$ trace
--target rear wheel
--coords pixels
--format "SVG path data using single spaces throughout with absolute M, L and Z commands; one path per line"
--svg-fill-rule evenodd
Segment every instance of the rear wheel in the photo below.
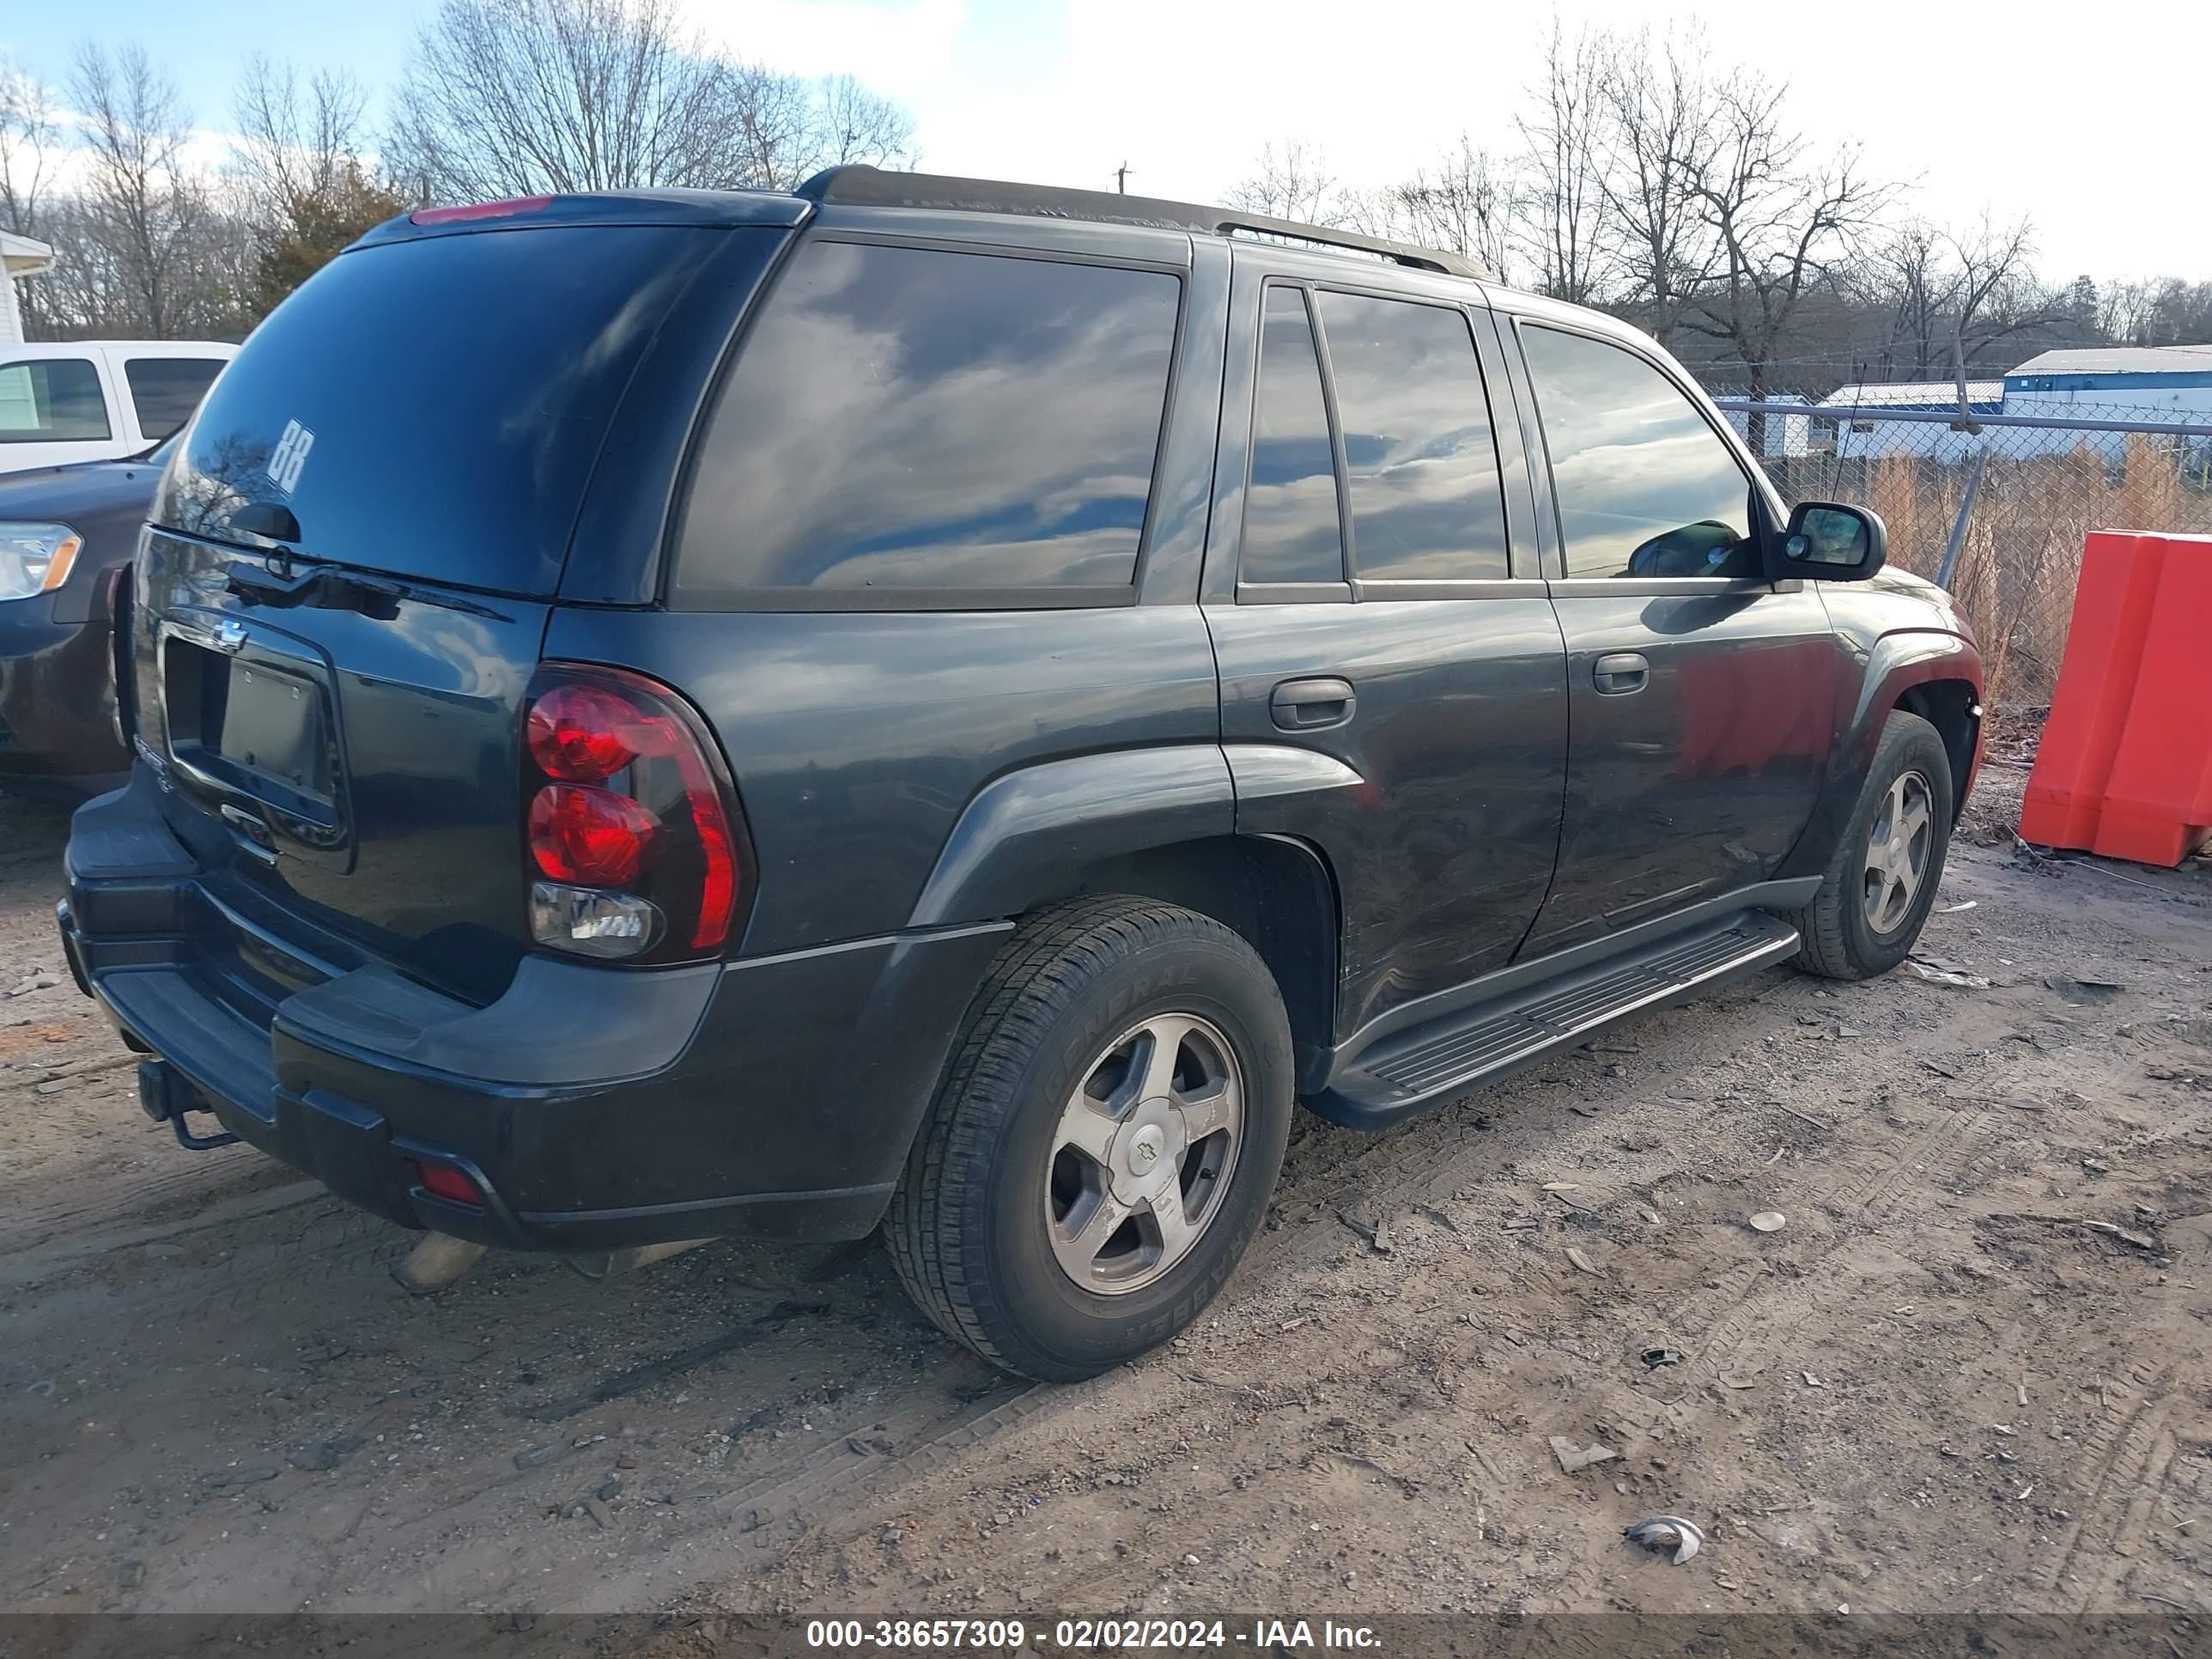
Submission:
M 1003 1368 L 1049 1382 L 1086 1377 L 1156 1346 L 1191 1322 L 1224 1284 L 1261 1220 L 1280 1165 L 1292 1104 L 1291 1041 L 1279 994 L 1265 966 L 1240 936 L 1198 913 L 1137 899 L 1103 898 L 1058 907 L 1026 921 L 996 963 L 905 1170 L 885 1224 L 893 1259 L 911 1295 L 939 1327 Z
M 1899 709 L 1890 714 L 1857 801 L 1814 902 L 1795 917 L 1803 942 L 1796 963 L 1808 971 L 1830 978 L 1860 980 L 1894 968 L 1912 950 L 1933 903 L 1943 870 L 1954 814 L 1954 786 L 1947 750 L 1934 726 L 1917 715 Z

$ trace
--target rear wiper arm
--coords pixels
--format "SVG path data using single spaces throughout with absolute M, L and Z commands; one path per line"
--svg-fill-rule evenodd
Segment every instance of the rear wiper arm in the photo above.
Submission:
M 357 611 L 377 620 L 395 620 L 403 591 L 398 584 L 355 576 L 326 564 L 310 565 L 291 575 L 242 561 L 234 561 L 228 568 L 227 586 L 230 592 L 251 604 L 273 607 Z
M 278 543 L 264 568 L 234 561 L 228 574 L 228 591 L 249 602 L 282 607 L 356 610 L 378 620 L 393 620 L 399 600 L 410 599 L 505 623 L 512 619 L 504 613 L 465 599 L 423 591 L 392 579 L 353 572 L 335 562 L 319 560 L 294 550 L 302 533 L 296 515 L 283 503 L 266 501 L 246 502 L 229 514 L 228 528 Z
M 243 561 L 233 561 L 228 572 L 228 590 L 246 602 L 274 607 L 356 611 L 379 621 L 394 620 L 401 600 L 412 600 L 503 622 L 511 618 L 495 609 L 455 596 L 423 590 L 395 580 L 354 572 L 331 562 L 311 562 L 294 574 Z M 285 561 L 299 559 L 301 556 L 279 551 Z

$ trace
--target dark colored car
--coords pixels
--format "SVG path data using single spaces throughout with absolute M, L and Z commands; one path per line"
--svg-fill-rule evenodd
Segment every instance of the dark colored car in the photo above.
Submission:
M 179 1126 L 198 1112 L 398 1224 L 511 1248 L 578 1252 L 738 1233 L 821 1241 L 885 1229 L 901 1275 L 942 1328 L 1018 1372 L 1085 1376 L 1171 1336 L 1218 1291 L 1265 1214 L 1296 1099 L 1336 1122 L 1378 1130 L 1641 1009 L 1784 960 L 1846 979 L 1893 967 L 1919 933 L 1978 753 L 1978 652 L 1942 592 L 1886 570 L 1880 521 L 1849 507 L 1783 504 L 1692 382 L 1645 337 L 1601 315 L 1498 289 L 1452 256 L 1181 204 L 852 169 L 793 193 L 563 197 L 419 212 L 374 231 L 284 302 L 221 379 L 167 471 L 136 566 L 131 781 L 76 815 L 60 923 L 72 966 L 139 1050 L 148 1109 Z
M 131 762 L 116 720 L 112 607 L 120 574 L 129 563 L 171 445 L 166 441 L 132 459 L 57 466 L 0 477 L 0 783 L 34 782 L 87 788 L 120 781 Z

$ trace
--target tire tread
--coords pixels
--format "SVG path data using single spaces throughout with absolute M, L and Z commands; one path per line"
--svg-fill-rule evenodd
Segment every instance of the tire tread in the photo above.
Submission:
M 1016 1091 L 1019 1074 L 1077 994 L 1135 949 L 1174 939 L 1209 938 L 1258 964 L 1251 948 L 1230 928 L 1194 911 L 1138 898 L 1106 896 L 1068 901 L 1031 914 L 1001 951 L 975 996 L 962 1036 L 884 1218 L 884 1233 L 895 1269 L 915 1302 L 943 1332 L 1004 1369 L 1034 1374 L 1036 1366 L 1007 1352 L 993 1333 L 1003 1318 L 968 1255 L 973 1245 L 959 1219 L 975 1186 L 985 1180 L 993 1147 Z
M 1931 745 L 1949 781 L 1948 753 L 1933 724 L 1908 711 L 1896 708 L 1888 716 L 1859 795 L 1814 900 L 1801 909 L 1783 914 L 1798 930 L 1802 946 L 1791 963 L 1802 970 L 1823 978 L 1848 981 L 1868 977 L 1869 969 L 1856 959 L 1846 930 L 1845 906 L 1858 902 L 1859 822 L 1871 790 L 1884 787 L 1898 769 L 1901 751 L 1923 743 Z M 1940 883 L 1944 848 L 1940 842 L 1929 866 L 1930 883 Z M 1948 824 L 1937 831 L 1948 842 Z

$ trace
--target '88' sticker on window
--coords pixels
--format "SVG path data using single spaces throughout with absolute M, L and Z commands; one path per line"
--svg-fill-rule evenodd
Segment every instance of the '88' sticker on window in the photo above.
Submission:
M 281 492 L 290 494 L 296 486 L 314 442 L 314 434 L 295 420 L 288 422 L 266 465 L 267 475 Z

